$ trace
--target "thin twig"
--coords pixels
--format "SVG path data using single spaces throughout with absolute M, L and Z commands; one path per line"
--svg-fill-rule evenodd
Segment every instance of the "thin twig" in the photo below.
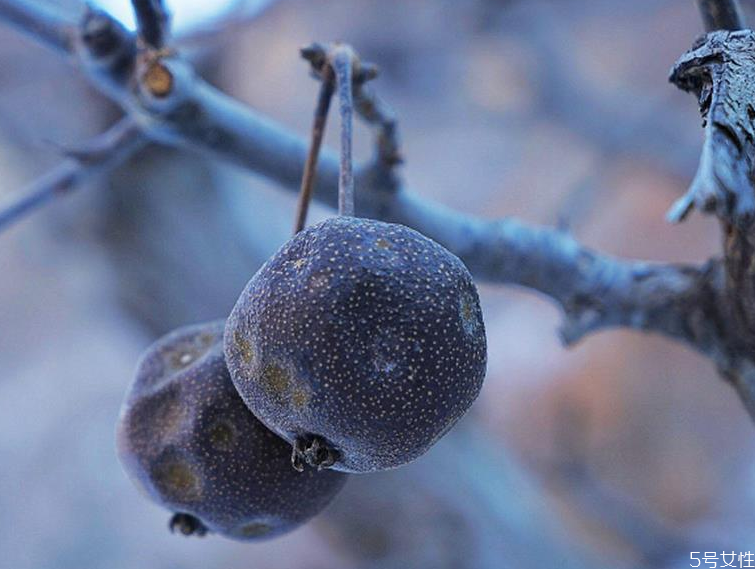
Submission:
M 12 25 L 20 31 L 43 43 L 61 52 L 70 52 L 76 31 L 76 22 L 66 18 L 59 12 L 55 12 L 49 7 L 44 7 L 42 2 L 27 0 L 0 0 L 0 19 Z
M 372 90 L 366 87 L 364 82 L 377 76 L 377 69 L 362 62 L 360 71 L 361 79 L 354 81 L 354 108 L 361 119 L 378 129 L 376 161 L 379 166 L 388 170 L 403 162 L 400 148 L 396 116 L 392 109 Z
M 718 30 L 737 30 L 744 29 L 746 26 L 738 0 L 696 0 L 699 9 L 702 17 L 706 32 Z
M 339 98 L 339 107 L 341 123 L 340 151 L 339 190 L 338 211 L 341 216 L 355 216 L 354 191 L 353 160 L 352 156 L 353 90 L 352 76 L 355 54 L 349 46 L 343 45 L 338 45 L 333 48 L 329 58 L 335 74 Z
M 734 385 L 755 419 L 755 358 L 742 348 L 739 331 L 732 326 L 730 315 L 734 302 L 724 286 L 725 275 L 718 260 L 702 266 L 654 264 L 612 258 L 586 249 L 568 235 L 551 229 L 528 226 L 514 219 L 485 220 L 470 216 L 421 197 L 402 186 L 387 188 L 385 176 L 375 176 L 373 167 L 358 170 L 360 189 L 359 214 L 406 225 L 432 238 L 461 258 L 478 280 L 521 285 L 554 298 L 563 308 L 567 317 L 563 338 L 569 342 L 606 327 L 624 327 L 657 332 L 684 342 L 710 357 Z M 188 147 L 237 163 L 248 170 L 267 177 L 290 190 L 300 190 L 303 164 L 308 152 L 306 141 L 204 82 L 187 62 L 169 53 L 157 53 L 157 61 L 172 84 L 165 96 L 154 96 L 141 82 L 142 76 L 121 65 L 107 65 L 101 59 L 91 66 L 92 53 L 77 50 L 80 66 L 89 80 L 137 121 L 145 136 L 171 145 Z M 333 152 L 322 149 L 315 178 L 314 197 L 332 206 L 338 202 L 339 160 Z M 28 0 L 0 0 L 0 2 L 23 5 Z M 18 24 L 35 34 L 33 23 Z
M 86 179 L 98 173 L 112 169 L 123 162 L 145 143 L 146 139 L 139 131 L 130 119 L 123 119 L 108 130 L 90 141 L 80 149 L 68 153 L 69 158 L 33 183 L 21 192 L 22 196 L 0 210 L 0 232 L 9 226 L 53 199 L 67 194 L 82 183 Z
M 330 104 L 334 90 L 334 75 L 329 66 L 325 66 L 322 73 L 322 79 L 312 126 L 310 146 L 305 165 L 297 207 L 294 229 L 294 234 L 300 232 L 305 226 L 309 206 L 313 192 L 317 163 L 324 133 Z
M 169 16 L 162 0 L 132 0 L 132 4 L 136 18 L 138 34 L 148 48 L 159 49 L 163 47 L 165 43 L 167 35 L 169 23 Z

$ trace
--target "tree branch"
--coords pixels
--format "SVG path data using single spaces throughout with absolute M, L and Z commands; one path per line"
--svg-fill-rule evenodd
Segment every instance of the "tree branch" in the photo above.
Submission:
M 125 161 L 147 142 L 145 138 L 130 119 L 123 119 L 107 131 L 93 139 L 80 149 L 67 153 L 70 158 L 37 180 L 21 192 L 22 196 L 0 210 L 0 231 L 6 229 L 9 225 L 53 199 L 66 194 L 94 175 L 109 171 Z
M 699 9 L 707 32 L 718 30 L 739 30 L 745 28 L 744 19 L 739 4 L 738 0 L 696 0 Z
M 719 366 L 739 389 L 748 408 L 755 419 L 755 366 L 755 232 L 755 187 L 752 176 L 755 157 L 755 34 L 750 30 L 710 32 L 681 57 L 672 70 L 671 79 L 677 86 L 696 95 L 705 127 L 705 135 L 699 168 L 688 191 L 674 206 L 668 216 L 674 221 L 682 220 L 694 208 L 717 215 L 724 235 L 723 274 L 720 287 L 721 306 L 725 307 L 725 319 L 721 324 L 727 335 L 728 364 Z
M 566 234 L 552 229 L 531 227 L 513 219 L 489 221 L 459 213 L 408 191 L 388 167 L 396 164 L 395 124 L 384 109 L 373 110 L 374 123 L 387 141 L 389 152 L 378 151 L 378 159 L 357 169 L 358 215 L 404 224 L 416 229 L 448 248 L 464 261 L 478 280 L 521 285 L 552 297 L 563 309 L 567 319 L 562 332 L 565 342 L 575 342 L 584 335 L 604 328 L 620 326 L 659 333 L 680 340 L 712 358 L 727 377 L 731 378 L 751 412 L 755 412 L 755 362 L 739 338 L 741 330 L 731 316 L 736 310 L 721 262 L 713 261 L 702 267 L 655 264 L 617 259 L 588 250 Z M 76 54 L 84 72 L 101 91 L 119 104 L 149 138 L 172 145 L 188 147 L 227 160 L 268 178 L 293 192 L 298 190 L 307 153 L 306 141 L 202 81 L 187 62 L 164 49 L 144 57 L 133 57 L 134 39 L 104 14 L 97 14 L 98 35 L 109 38 L 108 49 L 96 49 L 102 42 L 76 41 Z M 315 182 L 315 198 L 333 207 L 337 206 L 338 158 L 331 150 L 323 150 Z M 38 28 L 27 22 L 31 34 Z
M 681 89 L 696 94 L 705 126 L 705 139 L 697 173 L 686 195 L 676 202 L 669 214 L 670 221 L 682 221 L 693 208 L 716 215 L 726 223 L 747 228 L 755 219 L 755 186 L 751 178 L 755 148 L 755 96 L 753 90 L 755 83 L 755 33 L 745 30 L 737 32 L 711 32 L 678 60 L 669 79 Z
M 573 342 L 586 333 L 607 326 L 624 326 L 657 331 L 682 339 L 683 321 L 692 308 L 676 302 L 699 293 L 699 282 L 707 270 L 617 260 L 588 251 L 567 235 L 553 230 L 532 228 L 512 219 L 489 221 L 458 213 L 427 199 L 421 199 L 403 187 L 385 187 L 382 172 L 373 163 L 358 171 L 359 200 L 357 214 L 409 225 L 437 241 L 462 258 L 478 279 L 494 282 L 519 284 L 548 294 L 564 306 L 569 318 L 565 338 Z M 143 89 L 138 100 L 130 103 L 151 135 L 167 143 L 189 146 L 234 162 L 268 178 L 293 192 L 298 188 L 307 151 L 304 141 L 206 84 L 182 61 L 170 56 L 159 61 L 172 78 L 173 91 L 158 99 Z M 324 150 L 318 167 L 315 197 L 333 207 L 337 207 L 338 158 L 332 151 Z
M 32 0 L 0 0 L 0 20 L 7 22 L 17 29 L 36 40 L 60 52 L 70 52 L 73 40 L 76 35 L 76 22 L 65 19 L 60 13 L 56 13 L 48 7 L 40 6 L 40 3 Z
M 132 0 L 132 4 L 137 22 L 137 33 L 147 47 L 155 49 L 159 49 L 163 47 L 165 43 L 168 31 L 169 23 L 169 16 L 162 0 Z
M 401 183 L 395 168 L 403 162 L 400 147 L 396 117 L 392 109 L 372 90 L 367 86 L 367 82 L 375 78 L 379 71 L 374 65 L 359 61 L 359 68 L 355 74 L 354 97 L 355 110 L 362 119 L 376 130 L 376 153 L 372 167 L 375 172 L 380 174 L 380 184 L 386 188 L 396 190 Z

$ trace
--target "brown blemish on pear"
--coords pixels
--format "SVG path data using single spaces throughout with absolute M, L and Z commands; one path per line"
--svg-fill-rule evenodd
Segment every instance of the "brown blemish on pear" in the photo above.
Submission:
M 187 502 L 198 501 L 201 497 L 201 480 L 191 465 L 187 462 L 179 458 L 175 458 L 160 464 L 155 468 L 153 474 L 155 483 L 161 492 L 173 499 Z
M 276 364 L 268 364 L 263 370 L 261 376 L 262 383 L 268 392 L 279 397 L 283 396 L 288 390 L 290 382 L 289 374 L 283 368 Z
M 250 342 L 245 339 L 240 333 L 236 332 L 234 335 L 234 340 L 239 350 L 243 362 L 248 365 L 250 364 L 253 358 L 253 351 Z

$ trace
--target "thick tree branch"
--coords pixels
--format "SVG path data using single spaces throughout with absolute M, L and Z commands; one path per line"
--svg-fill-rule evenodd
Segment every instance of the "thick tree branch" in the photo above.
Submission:
M 487 221 L 456 212 L 401 188 L 385 186 L 382 169 L 372 164 L 361 169 L 358 177 L 359 197 L 357 212 L 361 215 L 401 223 L 415 228 L 444 245 L 463 259 L 478 279 L 501 283 L 514 283 L 544 292 L 563 305 L 569 317 L 565 337 L 572 342 L 587 332 L 609 326 L 625 326 L 661 332 L 686 341 L 701 341 L 703 333 L 687 334 L 684 319 L 692 312 L 685 302 L 691 299 L 696 302 L 708 270 L 621 261 L 586 251 L 567 235 L 553 230 L 532 228 L 511 219 Z M 204 83 L 183 61 L 167 56 L 159 62 L 172 78 L 173 90 L 167 96 L 155 97 L 144 89 L 128 104 L 151 135 L 168 143 L 189 146 L 235 162 L 278 183 L 293 192 L 298 188 L 307 151 L 304 141 Z M 318 165 L 316 197 L 333 207 L 337 206 L 338 158 L 332 151 L 325 150 Z M 708 344 L 697 348 L 708 350 Z
M 738 0 L 696 0 L 701 14 L 706 31 L 725 30 L 739 30 L 745 28 L 744 21 Z
M 672 70 L 670 80 L 683 90 L 694 93 L 698 99 L 705 126 L 705 139 L 697 173 L 687 193 L 677 202 L 669 213 L 671 221 L 681 221 L 693 208 L 716 214 L 722 221 L 742 227 L 748 227 L 755 218 L 755 188 L 751 176 L 755 151 L 755 95 L 755 33 L 745 30 L 736 32 L 712 32 L 681 57 Z
M 703 149 L 698 170 L 688 192 L 675 205 L 670 214 L 671 219 L 681 220 L 694 208 L 718 216 L 724 235 L 723 277 L 720 288 L 720 305 L 726 307 L 725 320 L 720 323 L 728 336 L 727 348 L 729 364 L 721 367 L 738 387 L 749 410 L 755 418 L 755 374 L 752 369 L 755 358 L 755 239 L 753 223 L 755 219 L 755 185 L 752 180 L 755 157 L 755 34 L 749 30 L 735 31 L 715 31 L 702 38 L 677 62 L 672 71 L 671 82 L 697 96 L 705 128 Z
M 363 111 L 377 127 L 387 150 L 379 150 L 376 160 L 357 169 L 358 214 L 405 224 L 436 240 L 463 259 L 478 280 L 521 285 L 549 296 L 562 307 L 567 317 L 562 336 L 570 343 L 595 330 L 620 326 L 660 333 L 684 342 L 712 358 L 727 377 L 731 378 L 751 411 L 755 411 L 755 361 L 739 339 L 741 330 L 732 314 L 736 311 L 721 263 L 714 261 L 702 267 L 655 264 L 617 259 L 588 250 L 566 234 L 550 229 L 531 227 L 512 219 L 488 221 L 457 212 L 406 190 L 392 171 L 396 161 L 395 122 L 383 107 Z M 202 81 L 187 62 L 164 49 L 134 58 L 134 39 L 106 15 L 98 13 L 88 18 L 76 44 L 76 54 L 84 72 L 101 91 L 120 104 L 147 137 L 167 144 L 189 147 L 226 160 L 271 179 L 290 191 L 298 190 L 308 149 L 305 140 Z M 332 151 L 324 150 L 319 162 L 314 197 L 333 207 L 337 206 L 338 158 Z M 103 41 L 93 41 L 83 32 L 93 27 Z M 26 30 L 33 34 L 35 27 L 29 23 Z
M 660 266 L 616 260 L 587 251 L 567 235 L 553 230 L 533 228 L 511 219 L 488 221 L 458 213 L 428 199 L 420 198 L 403 187 L 386 185 L 382 168 L 370 163 L 358 171 L 359 199 L 358 214 L 410 225 L 443 244 L 463 259 L 478 278 L 494 282 L 519 284 L 548 294 L 563 305 L 570 318 L 566 336 L 571 342 L 584 333 L 605 326 L 625 325 L 662 332 L 679 337 L 680 321 L 650 314 L 660 306 L 675 307 L 669 300 L 696 288 L 702 270 Z M 110 69 L 111 53 L 94 52 L 87 43 L 80 43 L 79 56 L 94 83 L 123 106 L 150 138 L 170 144 L 191 147 L 230 161 L 276 182 L 292 191 L 298 190 L 308 146 L 301 138 L 205 83 L 187 62 L 171 54 L 141 61 L 132 74 L 122 74 L 121 65 Z M 324 149 L 318 168 L 315 197 L 332 207 L 336 207 L 339 169 L 337 154 Z M 157 72 L 165 77 L 169 88 L 158 90 L 144 77 Z M 111 51 L 124 52 L 124 47 L 113 45 Z M 119 32 L 111 32 L 110 36 L 126 38 Z M 649 290 L 655 291 L 649 301 L 645 297 Z M 121 27 L 113 21 L 111 26 L 117 30 Z

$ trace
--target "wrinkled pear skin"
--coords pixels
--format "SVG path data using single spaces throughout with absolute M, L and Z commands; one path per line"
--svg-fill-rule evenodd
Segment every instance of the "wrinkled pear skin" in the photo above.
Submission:
M 335 461 L 331 468 L 347 472 L 371 472 L 397 467 L 422 455 L 469 409 L 480 391 L 486 370 L 487 343 L 477 290 L 465 265 L 445 248 L 408 227 L 360 218 L 335 217 L 301 231 L 285 244 L 249 281 L 227 321 L 224 342 L 226 358 L 234 384 L 249 408 L 264 424 L 297 447 L 314 438 L 334 451 Z
M 249 412 L 233 386 L 223 357 L 222 340 L 224 320 L 179 329 L 160 339 L 147 349 L 138 365 L 135 379 L 123 405 L 117 429 L 117 447 L 120 460 L 133 481 L 156 503 L 177 514 L 171 522 L 171 530 L 177 522 L 183 533 L 198 520 L 197 528 L 241 540 L 254 540 L 272 537 L 292 530 L 322 510 L 342 487 L 347 477 L 342 473 L 309 469 L 301 474 L 291 468 L 291 446 L 269 430 Z

